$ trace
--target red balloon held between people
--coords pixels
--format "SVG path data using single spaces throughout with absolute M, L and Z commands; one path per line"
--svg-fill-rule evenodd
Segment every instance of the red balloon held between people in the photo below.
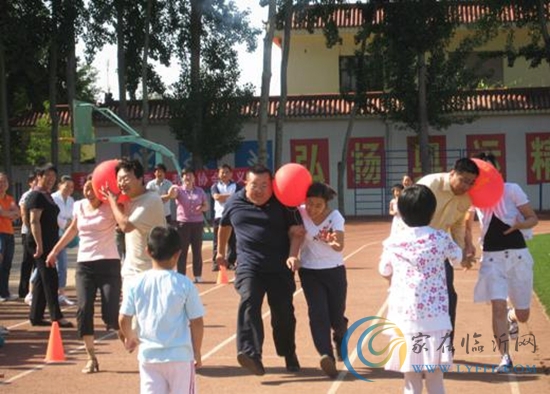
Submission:
M 474 206 L 478 208 L 488 208 L 494 206 L 502 197 L 504 190 L 504 182 L 502 176 L 498 170 L 491 163 L 476 158 L 471 159 L 475 162 L 479 170 L 479 175 L 471 189 L 468 192 Z
M 312 177 L 308 170 L 302 165 L 295 163 L 288 163 L 279 168 L 276 173 L 273 182 L 273 190 L 278 200 L 286 206 L 295 207 L 305 202 L 307 190 L 312 183 Z
M 128 196 L 121 194 L 118 187 L 115 169 L 119 161 L 120 160 L 114 159 L 105 161 L 96 166 L 92 174 L 92 186 L 96 195 L 98 199 L 102 201 L 106 201 L 105 197 L 100 193 L 101 188 L 105 186 L 109 188 L 114 194 L 119 195 L 117 202 L 123 202 L 128 200 Z

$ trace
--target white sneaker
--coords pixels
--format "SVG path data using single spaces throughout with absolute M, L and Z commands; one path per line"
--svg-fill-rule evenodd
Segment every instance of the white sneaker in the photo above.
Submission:
M 9 296 L 5 297 L 0 297 L 0 302 L 13 301 L 18 299 L 19 298 L 18 296 L 14 294 L 10 294 Z
M 59 294 L 58 299 L 60 305 L 71 306 L 75 304 L 74 302 L 69 299 L 64 295 L 60 295 Z
M 9 335 L 9 330 L 8 328 L 4 326 L 0 326 L 0 336 L 4 336 Z
M 510 317 L 510 313 L 513 309 L 509 307 L 507 317 L 508 323 L 508 327 L 509 335 L 510 339 L 514 340 L 518 338 L 519 334 L 519 326 L 517 321 L 511 319 Z
M 201 277 L 200 276 L 197 276 L 196 278 L 195 276 L 194 283 L 202 283 L 203 281 Z
M 32 301 L 32 293 L 30 292 L 25 296 L 24 301 L 27 305 L 31 305 Z

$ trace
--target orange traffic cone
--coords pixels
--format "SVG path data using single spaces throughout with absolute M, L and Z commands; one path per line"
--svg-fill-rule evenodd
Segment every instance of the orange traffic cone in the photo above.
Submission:
M 49 363 L 62 362 L 66 361 L 59 325 L 57 321 L 53 321 L 52 324 L 49 339 L 45 361 Z
M 227 269 L 225 266 L 221 265 L 220 265 L 218 273 L 217 282 L 215 283 L 220 284 L 228 284 L 229 282 L 229 280 L 227 274 Z

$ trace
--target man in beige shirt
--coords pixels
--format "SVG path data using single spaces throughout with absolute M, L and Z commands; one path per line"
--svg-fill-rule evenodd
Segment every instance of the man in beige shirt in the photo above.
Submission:
M 470 232 L 467 228 L 466 217 L 472 202 L 467 192 L 473 185 L 479 173 L 478 167 L 472 159 L 462 158 L 455 162 L 453 169 L 447 173 L 439 173 L 427 175 L 420 179 L 417 183 L 429 187 L 436 197 L 437 205 L 434 215 L 430 223 L 431 227 L 449 232 L 454 240 L 463 250 L 463 267 L 470 268 L 472 260 L 475 255 L 475 249 Z M 446 260 L 445 264 L 447 284 L 449 299 L 449 313 L 453 329 L 451 336 L 451 346 L 453 342 L 457 303 L 457 294 L 454 288 L 454 273 L 452 265 Z

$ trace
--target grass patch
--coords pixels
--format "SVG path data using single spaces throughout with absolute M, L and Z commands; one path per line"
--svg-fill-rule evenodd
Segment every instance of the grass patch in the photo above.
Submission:
M 550 234 L 541 234 L 535 236 L 533 239 L 527 242 L 530 251 L 535 261 L 534 268 L 534 289 L 544 307 L 547 315 L 550 315 Z

